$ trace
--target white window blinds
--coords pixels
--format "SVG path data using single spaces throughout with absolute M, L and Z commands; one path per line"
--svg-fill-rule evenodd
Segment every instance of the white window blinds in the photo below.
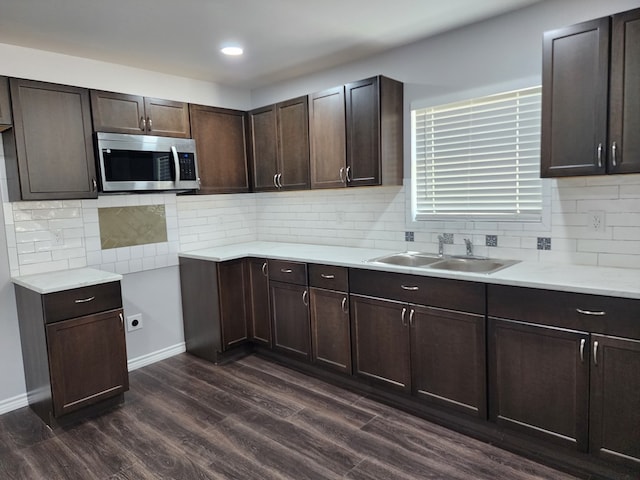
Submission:
M 417 220 L 437 216 L 472 216 L 529 219 L 540 218 L 542 198 L 539 174 L 541 87 L 535 87 L 412 111 L 414 194 L 414 207 Z

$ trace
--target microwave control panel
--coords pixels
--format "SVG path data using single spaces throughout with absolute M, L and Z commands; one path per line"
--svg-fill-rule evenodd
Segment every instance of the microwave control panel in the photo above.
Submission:
M 180 180 L 196 180 L 196 174 L 195 161 L 194 154 L 190 153 L 180 153 L 179 156 Z

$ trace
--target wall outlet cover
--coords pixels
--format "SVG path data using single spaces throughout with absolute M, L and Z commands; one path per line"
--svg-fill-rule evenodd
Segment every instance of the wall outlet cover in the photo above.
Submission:
M 130 332 L 141 329 L 143 327 L 142 314 L 134 314 L 136 315 L 127 316 L 126 321 L 127 319 L 127 331 Z

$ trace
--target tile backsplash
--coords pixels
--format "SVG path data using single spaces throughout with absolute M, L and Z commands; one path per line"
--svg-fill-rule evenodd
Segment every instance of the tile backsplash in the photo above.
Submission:
M 640 268 L 640 175 L 609 176 L 548 180 L 549 196 L 545 221 L 538 223 L 452 221 L 412 222 L 406 212 L 410 199 L 405 187 L 368 187 L 322 190 L 247 194 L 178 196 L 172 193 L 157 194 L 106 195 L 94 200 L 81 200 L 3 203 L 11 274 L 19 275 L 86 266 L 92 266 L 124 274 L 178 264 L 177 252 L 255 240 L 297 242 L 401 250 L 437 251 L 439 234 L 451 233 L 453 243 L 446 245 L 445 254 L 465 253 L 464 237 L 473 240 L 474 254 L 534 261 Z M 167 240 L 143 245 L 103 249 L 100 241 L 99 208 L 162 205 L 165 210 Z M 414 232 L 413 241 L 406 241 L 406 231 Z M 540 237 L 545 239 L 543 249 L 538 249 Z M 594 214 L 601 222 L 593 225 Z

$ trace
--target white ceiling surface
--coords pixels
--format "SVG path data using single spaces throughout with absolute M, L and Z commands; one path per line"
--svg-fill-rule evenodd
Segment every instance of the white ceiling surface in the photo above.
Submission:
M 541 0 L 53 0 L 0 0 L 0 42 L 131 66 L 250 89 L 345 64 L 439 33 L 535 3 Z M 237 42 L 245 48 L 245 56 L 233 58 L 220 55 L 219 49 L 228 41 Z

